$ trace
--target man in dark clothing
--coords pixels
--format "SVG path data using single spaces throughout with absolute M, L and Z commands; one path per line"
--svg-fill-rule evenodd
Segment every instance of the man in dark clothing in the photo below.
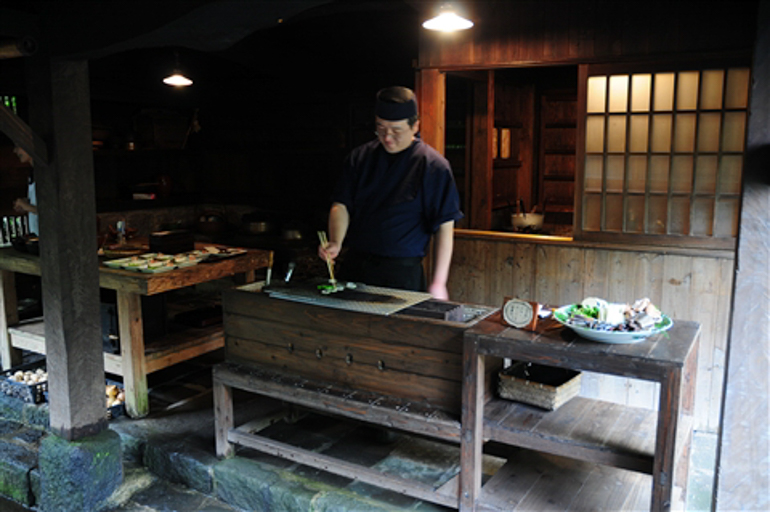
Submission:
M 436 298 L 448 299 L 446 286 L 452 254 L 454 223 L 463 216 L 459 208 L 459 197 L 449 163 L 443 156 L 418 138 L 419 122 L 414 92 L 404 87 L 389 87 L 378 92 L 376 106 L 376 139 L 357 148 L 346 158 L 343 173 L 334 193 L 329 219 L 329 244 L 319 248 L 319 257 L 335 259 L 344 243 L 348 249 L 340 273 L 340 278 L 372 285 L 423 291 L 427 288 L 421 264 L 431 236 L 436 235 L 434 273 L 427 290 Z

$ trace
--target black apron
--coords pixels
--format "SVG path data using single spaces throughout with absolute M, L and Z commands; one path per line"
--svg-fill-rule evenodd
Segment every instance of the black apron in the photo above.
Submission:
M 385 257 L 361 252 L 349 249 L 344 255 L 340 262 L 338 275 L 342 280 L 376 286 L 423 292 L 427 290 L 426 282 L 421 257 Z

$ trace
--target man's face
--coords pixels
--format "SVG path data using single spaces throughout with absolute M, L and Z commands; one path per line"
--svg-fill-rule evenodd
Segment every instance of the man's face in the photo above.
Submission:
M 392 154 L 400 152 L 408 148 L 411 144 L 419 128 L 419 120 L 415 122 L 413 126 L 409 126 L 407 119 L 395 121 L 388 121 L 376 117 L 376 133 L 382 145 L 387 152 Z

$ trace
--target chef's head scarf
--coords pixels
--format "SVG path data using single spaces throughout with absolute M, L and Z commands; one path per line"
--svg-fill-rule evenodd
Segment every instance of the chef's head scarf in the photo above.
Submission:
M 413 91 L 405 87 L 398 86 L 394 86 L 380 90 L 377 94 L 377 99 L 375 109 L 375 114 L 378 118 L 389 121 L 396 121 L 405 119 L 409 120 L 410 125 L 414 123 L 418 116 L 417 102 Z

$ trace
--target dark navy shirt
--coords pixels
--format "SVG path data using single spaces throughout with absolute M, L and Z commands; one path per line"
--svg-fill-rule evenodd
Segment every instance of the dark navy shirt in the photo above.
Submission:
M 350 224 L 344 244 L 357 251 L 388 257 L 423 257 L 432 234 L 445 222 L 462 218 L 457 190 L 449 163 L 442 155 L 419 139 L 415 139 L 410 147 L 396 154 L 391 154 L 383 149 L 378 139 L 353 149 L 345 161 L 343 172 L 332 199 L 347 206 L 350 217 Z

